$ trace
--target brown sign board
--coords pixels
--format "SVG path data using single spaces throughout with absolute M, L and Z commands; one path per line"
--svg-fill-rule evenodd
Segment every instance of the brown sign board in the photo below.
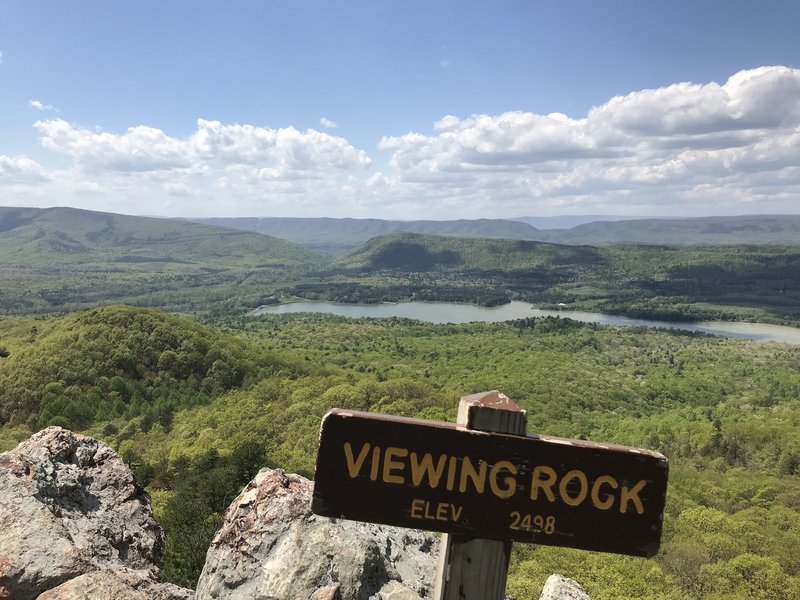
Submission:
M 318 515 L 465 535 L 469 537 L 517 541 L 650 557 L 659 550 L 669 465 L 663 454 L 622 446 L 535 435 L 519 436 L 470 430 L 455 424 L 334 409 L 323 418 L 315 475 L 312 509 Z

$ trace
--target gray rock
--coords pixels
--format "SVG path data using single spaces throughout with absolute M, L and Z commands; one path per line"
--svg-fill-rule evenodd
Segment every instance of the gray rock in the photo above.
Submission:
M 75 577 L 112 566 L 120 566 L 149 573 L 153 582 L 157 581 L 159 563 L 164 544 L 164 532 L 153 516 L 149 498 L 136 483 L 130 470 L 110 447 L 94 439 L 56 427 L 51 427 L 36 434 L 13 450 L 0 455 L 0 598 L 31 599 Z
M 589 596 L 579 584 L 573 580 L 555 574 L 548 577 L 539 600 L 590 600 Z
M 40 595 L 37 600 L 191 600 L 193 596 L 191 591 L 171 584 L 155 582 L 150 571 L 134 570 L 123 567 L 111 567 L 107 569 L 89 572 L 68 581 Z
M 377 595 L 373 596 L 370 600 L 421 600 L 419 595 L 407 587 L 395 581 L 392 581 L 383 586 Z
M 310 598 L 310 600 L 341 600 L 340 585 L 337 583 L 332 585 L 326 586 L 315 591 Z
M 366 600 L 378 593 L 389 582 L 398 581 L 424 599 L 431 596 L 435 574 L 438 542 L 435 536 L 415 531 L 371 524 L 318 517 L 309 511 L 313 484 L 307 479 L 278 470 L 262 469 L 227 510 L 224 524 L 213 540 L 196 591 L 197 600 L 222 599 L 252 600 L 273 597 L 283 600 L 306 600 L 316 593 L 338 594 L 342 600 Z

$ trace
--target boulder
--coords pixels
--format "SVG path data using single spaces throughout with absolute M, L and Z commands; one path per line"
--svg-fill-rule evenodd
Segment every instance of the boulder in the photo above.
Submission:
M 167 583 L 155 582 L 150 571 L 134 570 L 116 566 L 87 573 L 72 579 L 40 595 L 37 600 L 191 600 L 193 596 L 192 591 Z
M 555 574 L 548 577 L 539 600 L 591 600 L 579 583 L 567 578 L 560 575 Z
M 130 470 L 110 447 L 94 439 L 56 427 L 50 427 L 34 435 L 11 451 L 0 455 L 0 598 L 31 599 L 76 577 L 117 566 L 146 573 L 154 583 L 158 581 L 158 566 L 164 545 L 164 532 L 152 515 L 149 497 L 136 483 Z
M 434 535 L 417 531 L 351 521 L 319 517 L 310 512 L 312 481 L 280 470 L 262 469 L 235 500 L 226 513 L 224 524 L 211 543 L 196 592 L 197 600 L 224 599 L 256 599 L 305 600 L 311 597 L 347 600 L 368 600 L 372 598 L 411 598 L 399 594 L 401 588 L 421 598 L 431 598 L 436 569 L 437 539 Z M 393 582 L 403 587 L 385 587 Z

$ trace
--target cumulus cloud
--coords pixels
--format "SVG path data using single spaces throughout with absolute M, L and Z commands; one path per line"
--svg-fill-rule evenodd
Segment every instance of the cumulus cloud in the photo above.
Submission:
M 0 182 L 5 184 L 10 183 L 37 183 L 47 181 L 49 177 L 46 170 L 37 162 L 26 156 L 12 156 L 0 155 Z
M 49 111 L 60 112 L 56 107 L 50 104 L 46 104 L 38 100 L 33 99 L 28 102 L 30 107 L 40 111 Z
M 473 214 L 503 205 L 506 216 L 539 210 L 583 206 L 587 212 L 602 208 L 619 212 L 645 205 L 650 213 L 719 209 L 719 199 L 710 189 L 722 190 L 732 200 L 725 212 L 736 212 L 737 202 L 766 202 L 779 197 L 767 210 L 785 209 L 799 191 L 791 174 L 800 166 L 800 70 L 783 67 L 763 67 L 734 74 L 724 83 L 679 83 L 662 88 L 637 91 L 613 98 L 577 119 L 558 112 L 545 115 L 519 111 L 496 115 L 446 116 L 433 124 L 434 135 L 415 133 L 381 138 L 377 148 L 390 152 L 389 164 L 397 193 L 412 194 L 424 181 L 431 194 L 455 199 L 460 192 L 449 193 L 456 181 L 484 194 L 471 199 Z M 774 186 L 764 187 L 765 178 L 785 182 L 778 197 Z M 691 197 L 699 203 L 685 206 Z M 699 208 L 708 199 L 709 205 Z
M 204 158 L 215 158 L 231 163 L 241 163 L 259 165 L 265 168 L 275 168 L 286 174 L 296 171 L 304 171 L 333 169 L 356 169 L 369 167 L 371 160 L 365 152 L 354 147 L 344 138 L 313 130 L 300 131 L 292 127 L 277 129 L 260 128 L 250 125 L 225 125 L 219 122 L 199 119 L 197 131 L 189 138 L 188 142 L 196 154 Z
M 220 215 L 234 209 L 239 214 L 275 214 L 262 206 L 266 198 L 277 207 L 281 198 L 293 198 L 282 207 L 285 214 L 303 205 L 299 197 L 308 195 L 308 202 L 318 203 L 318 214 L 324 214 L 326 205 L 336 205 L 339 189 L 350 190 L 349 178 L 352 173 L 369 169 L 371 158 L 344 138 L 311 129 L 304 131 L 291 127 L 274 129 L 245 124 L 225 124 L 219 121 L 198 119 L 194 132 L 184 137 L 172 136 L 159 128 L 141 125 L 116 133 L 86 128 L 58 118 L 37 121 L 33 126 L 38 130 L 42 147 L 69 158 L 72 166 L 59 175 L 71 181 L 63 189 L 77 190 L 76 182 L 85 182 L 84 190 L 88 188 L 107 195 L 120 205 L 114 208 L 121 212 L 143 212 L 149 214 L 197 214 Z M 0 202 L 4 201 L 4 190 L 0 187 Z
M 0 157 L 0 202 L 24 196 L 24 192 L 82 206 L 85 198 L 113 198 L 117 212 L 184 215 L 363 216 L 401 218 L 448 218 L 511 217 L 529 214 L 585 213 L 665 215 L 800 211 L 800 70 L 777 66 L 737 72 L 724 82 L 684 82 L 622 94 L 580 115 L 518 111 L 464 116 L 444 115 L 427 131 L 379 138 L 376 149 L 383 154 L 380 169 L 371 169 L 372 158 L 345 138 L 314 129 L 276 128 L 199 119 L 193 132 L 179 138 L 153 126 L 139 125 L 118 133 L 80 127 L 61 118 L 43 119 L 35 122 L 43 147 L 66 157 L 70 167 L 52 172 L 28 157 Z M 320 122 L 324 128 L 333 123 L 324 118 Z
M 90 171 L 155 172 L 182 170 L 199 170 L 216 165 L 237 164 L 253 165 L 263 169 L 271 169 L 289 178 L 294 173 L 333 169 L 367 168 L 371 161 L 364 151 L 355 148 L 343 138 L 312 130 L 302 132 L 294 128 L 268 129 L 245 124 L 226 125 L 218 121 L 199 119 L 194 133 L 183 139 L 170 136 L 160 129 L 147 126 L 132 127 L 120 134 L 91 130 L 76 126 L 62 119 L 36 121 L 43 147 L 71 157 L 76 164 Z
M 336 122 L 325 117 L 320 118 L 320 124 L 324 127 L 330 129 L 335 128 L 338 126 Z
M 192 159 L 187 142 L 170 137 L 159 129 L 146 126 L 131 127 L 123 134 L 116 134 L 80 128 L 62 119 L 36 121 L 34 125 L 40 132 L 42 145 L 46 148 L 70 156 L 79 165 L 89 170 L 99 171 L 106 170 L 125 172 L 166 170 L 191 167 Z

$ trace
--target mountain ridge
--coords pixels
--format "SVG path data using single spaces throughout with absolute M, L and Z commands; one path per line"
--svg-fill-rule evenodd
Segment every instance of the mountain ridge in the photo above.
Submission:
M 343 254 L 374 237 L 400 232 L 463 237 L 511 239 L 578 245 L 607 245 L 624 243 L 677 245 L 792 244 L 800 243 L 800 215 L 755 215 L 688 217 L 654 217 L 642 218 L 626 216 L 588 215 L 552 217 L 521 217 L 513 219 L 480 219 L 399 221 L 378 219 L 274 217 L 187 219 L 194 222 L 212 224 L 272 235 L 332 254 Z M 558 225 L 552 228 L 544 228 L 549 224 Z

